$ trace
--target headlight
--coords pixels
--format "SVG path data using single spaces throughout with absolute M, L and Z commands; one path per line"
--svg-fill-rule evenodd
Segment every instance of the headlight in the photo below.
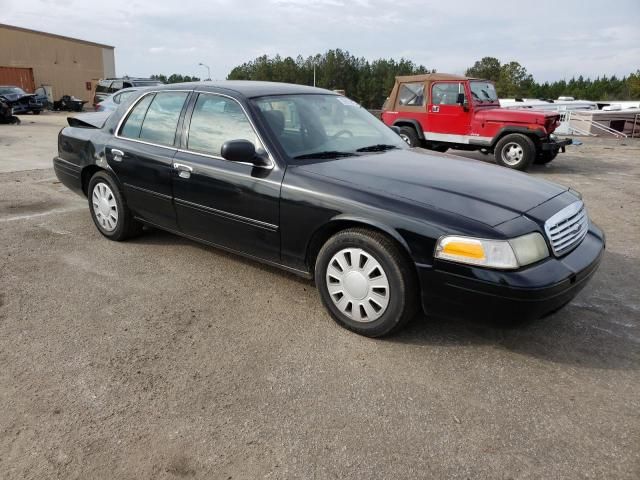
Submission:
M 549 256 L 548 248 L 544 239 L 540 233 L 535 232 L 509 240 L 495 240 L 458 236 L 446 236 L 439 239 L 436 246 L 435 257 L 456 262 L 499 269 L 515 269 L 541 260 Z

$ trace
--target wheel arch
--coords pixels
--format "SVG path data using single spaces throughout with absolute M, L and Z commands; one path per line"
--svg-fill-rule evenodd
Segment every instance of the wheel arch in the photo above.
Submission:
M 392 126 L 401 127 L 411 127 L 415 129 L 419 139 L 424 140 L 425 139 L 423 129 L 420 123 L 415 119 L 399 118 L 394 121 Z
M 393 228 L 380 222 L 370 219 L 362 217 L 347 215 L 338 215 L 317 229 L 312 235 L 310 240 L 307 245 L 306 254 L 306 262 L 310 272 L 313 276 L 317 256 L 320 250 L 327 240 L 340 231 L 352 228 L 364 228 L 382 233 L 395 241 L 413 264 L 411 253 L 409 246 L 403 237 Z
M 510 126 L 508 127 L 503 127 L 494 137 L 491 142 L 490 146 L 492 150 L 494 150 L 498 142 L 503 138 L 508 135 L 513 134 L 520 134 L 525 136 L 529 138 L 533 141 L 535 145 L 537 150 L 541 141 L 547 134 L 543 134 L 538 130 L 532 130 L 525 127 Z
M 85 196 L 88 196 L 88 189 L 89 183 L 94 174 L 101 171 L 108 173 L 120 189 L 122 192 L 122 187 L 120 182 L 114 173 L 110 168 L 105 168 L 99 165 L 94 164 L 90 164 L 83 168 L 81 172 L 81 187 L 83 192 Z

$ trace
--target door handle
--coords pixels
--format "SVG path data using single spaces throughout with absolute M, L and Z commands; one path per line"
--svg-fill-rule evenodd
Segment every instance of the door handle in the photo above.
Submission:
M 120 150 L 116 149 L 111 149 L 112 157 L 115 162 L 120 162 L 123 160 L 124 156 L 124 152 Z
M 178 176 L 186 179 L 190 178 L 192 171 L 193 173 L 193 168 L 187 165 L 180 163 L 174 162 L 173 164 L 173 168 L 178 171 Z

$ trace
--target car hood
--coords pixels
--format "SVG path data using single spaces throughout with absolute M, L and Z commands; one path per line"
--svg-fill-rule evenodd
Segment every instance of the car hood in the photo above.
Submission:
M 9 94 L 1 94 L 1 96 L 5 97 L 8 101 L 14 102 L 20 99 L 34 97 L 36 96 L 32 94 L 27 94 L 25 95 L 17 93 L 11 93 Z
M 553 118 L 559 118 L 558 112 L 515 108 L 511 109 L 503 108 L 486 108 L 478 110 L 475 114 L 475 119 L 480 121 L 491 122 L 491 121 L 500 122 L 535 124 L 545 125 Z
M 493 227 L 519 216 L 569 189 L 564 187 L 532 177 L 524 173 L 493 165 L 443 154 L 436 154 L 419 149 L 409 150 L 390 150 L 384 153 L 315 161 L 296 167 L 308 172 L 351 184 L 356 188 L 401 198 L 472 219 Z

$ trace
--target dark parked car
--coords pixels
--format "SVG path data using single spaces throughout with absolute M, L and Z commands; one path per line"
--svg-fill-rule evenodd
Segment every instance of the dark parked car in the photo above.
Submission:
M 38 100 L 36 95 L 25 92 L 22 88 L 16 86 L 6 85 L 4 86 L 0 86 L 0 96 L 4 97 L 6 102 L 13 110 L 13 114 L 31 113 L 36 114 L 40 114 L 44 107 L 41 101 Z
M 165 86 L 133 95 L 114 112 L 77 115 L 59 135 L 59 155 L 53 159 L 56 175 L 66 186 L 88 197 L 89 211 L 98 230 L 109 239 L 120 241 L 139 233 L 145 223 L 315 279 L 325 306 L 338 323 L 363 335 L 380 336 L 399 328 L 415 314 L 420 303 L 426 313 L 453 315 L 470 314 L 519 320 L 547 315 L 569 302 L 594 274 L 604 251 L 604 234 L 589 218 L 578 192 L 510 170 L 465 159 L 442 158 L 440 154 L 409 148 L 400 137 L 353 101 L 329 91 L 297 85 L 243 81 Z
M 99 80 L 96 86 L 93 102 L 94 109 L 101 102 L 111 95 L 125 88 L 136 87 L 147 87 L 163 85 L 161 81 L 145 78 L 139 78 L 125 77 L 123 78 L 111 78 Z

